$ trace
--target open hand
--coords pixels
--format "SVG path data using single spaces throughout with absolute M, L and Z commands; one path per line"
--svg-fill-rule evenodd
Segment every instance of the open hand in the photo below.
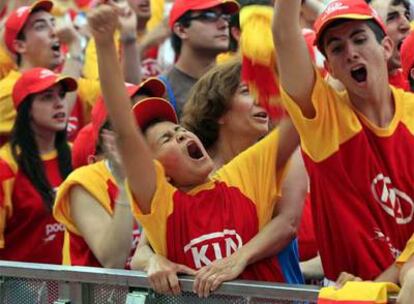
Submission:
M 211 264 L 200 269 L 197 273 L 193 287 L 193 291 L 198 294 L 199 297 L 208 297 L 210 293 L 215 290 L 220 286 L 222 282 L 232 280 L 238 277 L 244 270 L 247 265 L 247 263 L 237 251 L 230 256 L 220 260 L 216 260 Z
M 161 294 L 176 295 L 180 294 L 181 291 L 177 275 L 179 273 L 190 275 L 195 275 L 196 271 L 186 266 L 181 264 L 177 264 L 170 261 L 166 258 L 160 255 L 156 254 L 151 257 L 148 266 L 147 273 L 150 284 L 152 289 L 156 292 Z

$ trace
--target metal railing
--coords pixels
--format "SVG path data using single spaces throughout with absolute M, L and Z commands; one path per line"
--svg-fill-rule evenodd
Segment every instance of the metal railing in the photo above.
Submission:
M 233 281 L 223 283 L 219 289 L 207 299 L 200 299 L 192 292 L 192 288 L 194 280 L 190 277 L 180 277 L 180 284 L 183 292 L 181 296 L 165 296 L 153 293 L 150 289 L 146 274 L 142 272 L 99 268 L 37 264 L 0 261 L 0 304 L 98 304 L 118 303 L 123 304 L 154 303 L 268 303 L 316 303 L 319 291 L 319 286 L 281 284 L 252 281 Z M 395 296 L 390 302 L 395 301 Z

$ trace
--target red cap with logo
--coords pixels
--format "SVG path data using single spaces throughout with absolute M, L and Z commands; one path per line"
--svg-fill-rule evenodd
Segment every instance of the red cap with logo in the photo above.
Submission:
M 7 47 L 12 53 L 16 53 L 13 43 L 16 39 L 18 35 L 26 24 L 28 18 L 33 11 L 42 10 L 49 12 L 53 9 L 53 2 L 48 0 L 41 0 L 36 2 L 31 6 L 26 6 L 20 7 L 10 13 L 5 23 L 4 36 L 4 40 Z
M 151 97 L 142 100 L 135 104 L 132 109 L 136 120 L 141 129 L 146 127 L 150 122 L 156 119 L 160 119 L 178 124 L 178 119 L 174 109 L 170 102 L 163 98 Z
M 165 86 L 163 82 L 157 78 L 151 77 L 142 82 L 138 85 L 126 84 L 126 88 L 128 92 L 130 99 L 138 93 L 146 94 L 152 97 L 164 97 L 166 90 Z M 100 97 L 93 107 L 91 112 L 92 122 L 94 126 L 97 135 L 100 128 L 107 118 L 107 111 L 102 97 Z
M 376 11 L 363 0 L 337 0 L 329 3 L 325 9 L 322 13 L 317 19 L 314 24 L 316 35 L 315 41 L 321 51 L 323 51 L 321 44 L 323 43 L 320 41 L 321 35 L 328 25 L 333 21 L 339 19 L 362 20 L 367 20 L 371 19 L 375 21 L 382 29 L 386 34 L 386 29 L 384 23 L 378 15 Z
M 21 104 L 26 100 L 29 95 L 36 94 L 44 91 L 58 83 L 62 84 L 66 92 L 76 91 L 77 87 L 77 83 L 74 78 L 62 76 L 51 71 L 47 69 L 41 68 L 33 68 L 23 73 L 14 85 L 12 95 L 15 108 L 18 109 Z
M 401 58 L 401 62 L 403 73 L 404 79 L 407 80 L 409 79 L 409 75 L 410 71 L 414 66 L 414 31 L 411 31 L 409 36 L 404 40 L 400 50 Z
M 172 29 L 174 25 L 180 17 L 182 17 L 186 12 L 194 10 L 204 10 L 219 6 L 223 8 L 223 12 L 229 14 L 233 14 L 239 11 L 239 5 L 237 1 L 233 0 L 175 0 L 172 9 L 170 13 L 169 23 L 169 27 Z
M 91 113 L 91 122 L 81 129 L 76 138 L 73 144 L 72 151 L 72 160 L 74 168 L 77 168 L 84 165 L 87 165 L 89 157 L 95 155 L 95 150 L 98 139 L 99 131 L 103 124 L 107 118 L 107 111 L 102 97 L 100 97 L 93 107 Z M 160 97 L 164 96 L 166 89 L 164 83 L 157 78 L 152 77 L 145 80 L 138 85 L 126 84 L 126 88 L 129 96 L 131 98 L 140 93 L 156 97 Z

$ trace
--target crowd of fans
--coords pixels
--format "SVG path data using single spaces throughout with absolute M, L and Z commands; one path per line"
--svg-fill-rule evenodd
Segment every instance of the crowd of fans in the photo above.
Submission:
M 194 292 L 205 298 L 227 280 L 244 279 L 295 284 L 316 283 L 341 287 L 348 281 L 392 282 L 401 285 L 399 303 L 408 304 L 414 302 L 414 94 L 414 23 L 410 23 L 414 4 L 408 0 L 174 0 L 0 0 L 0 259 L 27 262 L 146 270 L 152 288 L 159 293 L 179 295 L 178 273 L 195 276 Z

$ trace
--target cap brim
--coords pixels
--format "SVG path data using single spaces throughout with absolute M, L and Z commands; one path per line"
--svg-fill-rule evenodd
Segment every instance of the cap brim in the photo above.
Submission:
M 142 128 L 145 128 L 147 124 L 156 119 L 159 119 L 172 122 L 173 123 L 178 123 L 178 119 L 173 107 L 168 101 L 162 98 L 155 97 L 151 97 L 142 100 L 133 106 L 132 110 L 138 125 Z
M 150 97 L 161 97 L 165 96 L 166 88 L 163 82 L 157 78 L 153 77 L 151 77 L 142 82 L 137 86 L 132 86 L 128 88 L 128 92 L 131 99 L 134 95 L 139 94 L 141 90 L 143 90 L 147 91 L 151 94 Z
M 50 12 L 53 8 L 54 5 L 52 1 L 46 0 L 42 0 L 34 3 L 30 8 L 30 12 L 32 12 L 39 9 L 44 10 L 48 12 Z
M 224 12 L 229 14 L 233 14 L 239 11 L 240 7 L 240 6 L 237 1 L 231 0 L 225 0 L 219 1 L 215 0 L 211 0 L 209 1 L 205 1 L 201 4 L 197 6 L 191 8 L 191 10 L 202 10 L 211 8 L 219 6 L 222 7 Z
M 360 20 L 368 20 L 372 19 L 374 20 L 376 19 L 372 16 L 357 14 L 344 14 L 342 15 L 337 15 L 327 19 L 323 24 L 317 31 L 316 33 L 315 44 L 320 47 L 322 47 L 320 39 L 322 34 L 329 25 L 334 21 L 339 19 Z
M 78 87 L 77 82 L 74 78 L 65 76 L 61 77 L 59 77 L 55 82 L 55 84 L 59 83 L 63 85 L 65 89 L 66 92 L 71 92 L 76 91 Z

